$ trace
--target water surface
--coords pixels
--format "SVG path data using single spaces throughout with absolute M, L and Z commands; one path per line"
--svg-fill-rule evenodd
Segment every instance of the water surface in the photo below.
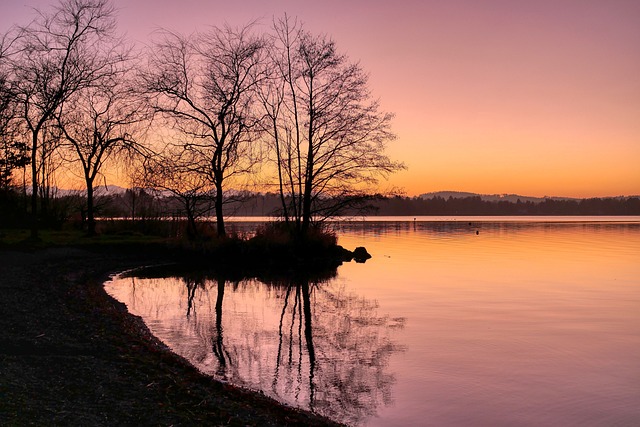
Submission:
M 365 246 L 374 257 L 365 264 L 345 263 L 333 276 L 315 277 L 299 273 L 292 277 L 234 280 L 200 272 L 184 272 L 165 278 L 118 277 L 107 284 L 107 291 L 126 304 L 132 313 L 142 316 L 155 335 L 202 370 L 218 378 L 260 391 L 288 404 L 305 408 L 353 425 L 593 425 L 640 425 L 640 222 L 633 218 L 612 222 L 593 217 L 586 221 L 526 221 L 502 218 L 480 221 L 476 218 L 451 221 L 427 222 L 408 220 L 337 224 L 341 244 L 349 248 Z

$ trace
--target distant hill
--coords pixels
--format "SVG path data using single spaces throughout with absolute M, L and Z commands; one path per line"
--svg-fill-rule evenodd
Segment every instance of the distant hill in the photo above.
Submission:
M 577 198 L 563 197 L 552 196 L 554 197 L 537 197 L 525 196 L 514 194 L 494 194 L 490 195 L 455 191 L 441 191 L 437 192 L 433 192 L 421 194 L 418 198 L 425 199 L 431 199 L 435 197 L 440 197 L 446 199 L 450 197 L 454 199 L 473 197 L 479 197 L 484 201 L 496 202 L 499 201 L 506 201 L 515 203 L 519 200 L 522 202 L 527 202 L 538 203 L 548 199 L 560 201 L 573 200 L 581 200 Z

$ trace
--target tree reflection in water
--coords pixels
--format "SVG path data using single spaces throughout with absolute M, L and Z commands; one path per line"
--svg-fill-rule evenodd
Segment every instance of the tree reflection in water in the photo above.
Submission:
M 279 340 L 272 386 L 274 394 L 279 395 L 291 385 L 296 386 L 296 398 L 305 385 L 302 370 L 306 368 L 308 399 L 306 408 L 349 424 L 357 424 L 376 413 L 379 404 L 389 405 L 392 401 L 393 375 L 386 371 L 389 355 L 401 349 L 391 340 L 390 327 L 402 327 L 403 319 L 392 320 L 377 314 L 377 303 L 346 293 L 344 287 L 335 287 L 302 280 L 285 287 L 279 326 Z M 307 356 L 306 365 L 303 361 L 303 356 Z M 278 387 L 283 382 L 285 387 Z
M 335 271 L 327 275 L 292 274 L 288 277 L 235 278 L 231 280 L 223 275 L 188 272 L 180 275 L 181 290 L 177 289 L 175 280 L 169 282 L 184 306 L 186 298 L 186 315 L 182 317 L 182 325 L 174 325 L 171 332 L 161 338 L 171 347 L 204 371 L 218 378 L 250 388 L 260 390 L 285 403 L 311 410 L 339 421 L 354 425 L 362 423 L 375 414 L 379 405 L 389 405 L 392 401 L 393 374 L 388 371 L 389 356 L 402 349 L 393 342 L 393 329 L 403 326 L 404 319 L 392 319 L 378 314 L 378 303 L 347 292 L 344 285 L 335 279 Z M 185 338 L 185 326 L 198 340 Z M 145 280 L 137 279 L 136 286 L 139 290 Z

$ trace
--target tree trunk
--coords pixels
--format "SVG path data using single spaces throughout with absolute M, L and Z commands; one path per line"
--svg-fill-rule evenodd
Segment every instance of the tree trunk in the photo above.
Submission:
M 136 201 L 137 197 L 135 188 L 130 189 L 131 201 L 131 221 L 134 222 L 136 217 Z
M 282 159 L 280 151 L 280 143 L 278 135 L 277 124 L 275 118 L 273 120 L 273 124 L 275 139 L 275 143 L 277 160 L 277 164 L 279 185 L 279 190 L 280 198 L 283 210 L 283 214 L 285 221 L 288 227 L 290 222 L 288 210 L 285 196 L 284 191 L 284 180 L 282 170 Z
M 94 194 L 93 183 L 91 179 L 86 179 L 87 193 L 87 232 L 88 236 L 96 236 L 96 227 L 94 215 Z
M 187 236 L 189 240 L 194 240 L 197 236 L 197 230 L 195 220 L 195 215 L 193 210 L 191 207 L 190 202 L 188 199 L 185 204 L 187 217 Z
M 223 203 L 223 193 L 221 181 L 218 176 L 215 185 L 216 189 L 215 204 L 217 230 L 218 237 L 226 237 L 225 224 L 224 226 Z
M 38 194 L 37 169 L 37 165 L 36 161 L 37 155 L 37 138 L 38 134 L 34 130 L 32 140 L 31 161 L 32 183 L 31 206 L 31 238 L 35 240 L 38 239 L 38 218 L 37 214 Z
M 302 229 L 301 227 L 302 236 L 306 236 L 311 222 L 311 200 L 313 184 L 313 164 L 314 160 L 311 143 L 309 143 L 309 150 L 307 156 L 307 163 L 305 171 L 303 202 Z
M 307 149 L 307 156 L 305 169 L 303 202 L 303 207 L 302 236 L 306 237 L 310 225 L 311 217 L 311 196 L 313 180 L 314 162 L 315 161 L 314 156 L 313 146 L 315 119 L 314 106 L 314 76 L 310 69 L 309 82 L 309 102 L 308 106 L 309 114 L 309 119 L 307 139 L 308 148 Z

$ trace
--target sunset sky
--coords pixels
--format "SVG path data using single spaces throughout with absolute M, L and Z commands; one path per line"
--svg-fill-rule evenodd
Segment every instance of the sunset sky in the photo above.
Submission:
M 256 19 L 267 29 L 273 17 L 286 13 L 301 20 L 309 31 L 331 35 L 339 48 L 370 73 L 370 87 L 384 110 L 396 113 L 393 128 L 398 138 L 389 145 L 390 157 L 404 162 L 409 170 L 395 174 L 385 186 L 401 186 L 409 196 L 439 190 L 559 196 L 590 197 L 640 194 L 640 1 L 632 0 L 515 0 L 389 1 L 367 0 L 337 1 L 252 0 L 236 1 L 156 0 L 116 0 L 120 29 L 142 44 L 158 26 L 186 33 L 224 23 L 240 25 Z M 27 24 L 33 16 L 33 7 L 46 9 L 52 0 L 3 0 L 0 16 L 0 31 L 5 32 L 13 23 Z

